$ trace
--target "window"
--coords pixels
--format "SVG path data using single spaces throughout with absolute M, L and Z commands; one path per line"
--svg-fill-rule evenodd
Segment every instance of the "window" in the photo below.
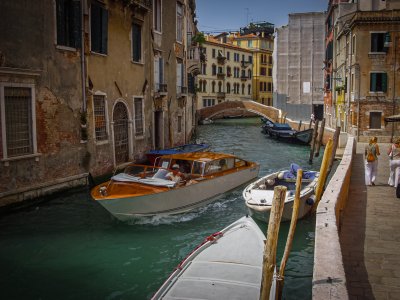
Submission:
M 162 29 L 161 14 L 162 10 L 161 5 L 161 0 L 153 0 L 153 16 L 154 30 L 161 33 Z
M 212 58 L 215 58 L 216 56 L 216 50 L 214 49 L 212 49 Z
M 184 64 L 180 62 L 177 62 L 176 68 L 177 72 L 176 82 L 177 88 L 177 93 L 180 94 L 184 94 L 183 88 L 184 86 Z
M 215 93 L 215 83 L 213 80 L 212 85 L 212 93 Z
M 252 75 L 252 73 L 250 69 L 248 71 L 248 78 L 251 79 Z
M 0 99 L 1 105 L 0 110 L 2 114 L 1 117 L 1 125 L 4 135 L 2 136 L 3 146 L 3 157 L 5 158 L 22 156 L 36 153 L 36 142 L 35 138 L 36 134 L 35 99 L 35 91 L 33 85 L 19 85 L 13 84 L 13 86 L 0 85 Z
M 369 124 L 369 128 L 372 129 L 381 129 L 381 126 L 382 112 L 370 112 Z
M 252 63 L 252 57 L 250 54 L 248 57 L 248 62 L 251 63 Z
M 387 90 L 387 74 L 385 73 L 370 73 L 370 92 L 386 92 Z
M 178 42 L 182 42 L 183 40 L 183 5 L 179 2 L 177 2 L 176 11 L 176 38 Z
M 272 61 L 272 56 L 269 56 L 269 64 L 270 64 L 274 63 Z
M 56 0 L 56 8 L 57 30 L 57 45 L 59 45 L 74 48 L 80 48 L 81 42 L 81 18 L 80 5 L 81 5 L 79 0 Z
M 220 80 L 218 83 L 218 92 L 221 93 L 222 91 L 222 83 Z
M 384 43 L 385 33 L 371 33 L 371 52 L 384 52 Z
M 203 92 L 206 92 L 207 90 L 207 81 L 205 80 L 203 80 Z
M 95 131 L 95 135 L 96 141 L 103 141 L 108 139 L 107 131 L 106 112 L 106 105 L 105 96 L 103 95 L 94 95 L 93 98 L 94 113 Z
M 160 56 L 158 55 L 154 57 L 154 87 L 156 92 L 161 92 L 163 87 L 161 86 L 164 82 L 163 63 L 163 58 Z
M 230 60 L 230 53 L 231 52 L 227 51 L 227 60 Z
M 248 48 L 252 48 L 252 40 L 249 40 L 248 43 Z
M 231 67 L 229 66 L 227 66 L 227 75 L 229 78 L 232 74 L 231 73 Z
M 241 89 L 241 94 L 243 94 L 244 96 L 245 92 L 245 84 L 242 84 Z
M 214 75 L 215 76 L 217 72 L 216 69 L 217 71 L 216 66 L 214 63 L 212 66 L 212 75 Z
M 272 83 L 270 82 L 268 82 L 268 91 L 271 92 L 272 90 Z
M 103 54 L 107 54 L 108 29 L 108 11 L 100 4 L 94 1 L 91 5 L 91 51 Z
M 135 62 L 141 62 L 142 58 L 142 30 L 141 25 L 137 24 L 138 23 L 133 23 L 132 26 L 132 60 Z
M 248 88 L 248 95 L 251 95 L 251 86 L 249 83 Z
M 178 127 L 177 129 L 179 134 L 180 133 L 182 132 L 182 116 L 178 116 L 178 125 L 177 123 Z
M 202 63 L 201 66 L 201 73 L 202 75 L 206 75 L 206 66 L 208 66 L 204 63 Z
M 268 68 L 268 76 L 272 76 L 272 68 Z
M 144 132 L 143 115 L 143 99 L 141 98 L 134 98 L 134 109 L 135 117 L 134 121 L 135 129 L 135 136 L 143 136 Z
M 227 85 L 226 89 L 227 87 L 227 93 L 231 93 L 230 92 L 231 87 L 229 82 L 228 81 Z
M 260 75 L 262 76 L 266 76 L 266 68 L 265 67 L 261 67 L 260 70 Z

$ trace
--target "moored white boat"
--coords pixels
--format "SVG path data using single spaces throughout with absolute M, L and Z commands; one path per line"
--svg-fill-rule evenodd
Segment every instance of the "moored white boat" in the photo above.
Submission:
M 128 220 L 134 217 L 183 213 L 211 202 L 218 196 L 257 177 L 259 170 L 259 164 L 241 159 L 233 155 L 220 153 L 206 152 L 198 152 L 194 153 L 176 154 L 163 156 L 160 161 L 160 167 L 133 164 L 126 167 L 124 172 L 112 177 L 111 180 L 92 188 L 91 196 L 117 218 L 123 221 Z M 176 177 L 172 178 L 166 175 L 183 175 L 176 183 Z M 175 165 L 179 166 L 180 172 L 170 169 Z
M 176 269 L 168 278 L 151 299 L 212 299 L 216 300 L 225 299 L 259 299 L 262 276 L 263 255 L 265 236 L 256 223 L 249 217 L 243 217 L 222 230 L 210 236 L 181 262 Z M 276 281 L 273 280 L 269 299 L 275 299 Z
M 274 194 L 274 187 L 278 185 L 283 185 L 288 187 L 285 200 L 282 221 L 290 221 L 291 219 L 294 201 L 296 177 L 296 172 L 297 165 L 292 164 L 293 167 L 289 170 L 275 172 L 267 175 L 248 185 L 243 192 L 243 196 L 250 215 L 259 220 L 264 222 L 268 222 L 270 213 L 272 206 L 272 202 Z M 313 197 L 318 180 L 319 172 L 313 171 L 307 171 L 303 173 L 302 184 L 300 195 L 300 201 L 298 219 L 303 218 L 310 210 L 314 202 L 312 197 Z

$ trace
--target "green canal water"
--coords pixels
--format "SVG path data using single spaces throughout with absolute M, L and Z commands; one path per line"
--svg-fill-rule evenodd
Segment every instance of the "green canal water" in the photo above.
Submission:
M 223 228 L 246 214 L 241 187 L 225 194 L 209 205 L 186 214 L 160 218 L 156 217 L 137 220 L 129 224 L 119 222 L 111 217 L 100 205 L 91 200 L 88 189 L 71 191 L 37 206 L 0 217 L 0 299 L 149 299 L 183 258 L 207 236 Z M 246 159 L 258 161 L 261 165 L 260 176 L 279 169 L 287 168 L 292 161 L 310 169 L 319 169 L 322 155 L 312 165 L 308 165 L 309 147 L 283 144 L 265 137 L 261 132 L 259 118 L 221 120 L 211 125 L 200 126 L 196 139 L 212 144 L 212 150 L 233 153 Z M 311 286 L 313 266 L 314 228 L 316 222 L 313 216 L 298 222 L 293 246 L 286 271 L 284 299 L 311 299 Z M 278 259 L 282 256 L 289 225 L 283 222 L 280 232 Z M 266 232 L 266 223 L 259 226 Z

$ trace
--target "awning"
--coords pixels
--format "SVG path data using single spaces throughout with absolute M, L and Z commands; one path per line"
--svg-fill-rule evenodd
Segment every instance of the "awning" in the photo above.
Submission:
M 384 119 L 386 123 L 393 122 L 400 122 L 400 115 L 391 115 L 393 116 L 389 116 Z

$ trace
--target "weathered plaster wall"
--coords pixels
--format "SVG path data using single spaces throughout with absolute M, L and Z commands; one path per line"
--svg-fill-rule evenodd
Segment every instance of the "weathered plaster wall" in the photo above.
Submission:
M 5 12 L 0 19 L 0 30 L 1 34 L 0 53 L 2 58 L 0 62 L 0 81 L 7 83 L 30 83 L 35 85 L 36 132 L 37 148 L 39 155 L 34 158 L 18 159 L 10 161 L 8 167 L 4 162 L 0 162 L 0 206 L 6 197 L 14 197 L 13 194 L 29 186 L 34 187 L 72 176 L 78 176 L 86 171 L 82 166 L 86 151 L 85 146 L 80 143 L 79 114 L 82 103 L 80 68 L 80 52 L 57 48 L 55 41 L 56 36 L 55 31 L 54 5 L 52 1 L 37 1 L 34 6 L 30 1 L 0 1 L 0 11 Z

